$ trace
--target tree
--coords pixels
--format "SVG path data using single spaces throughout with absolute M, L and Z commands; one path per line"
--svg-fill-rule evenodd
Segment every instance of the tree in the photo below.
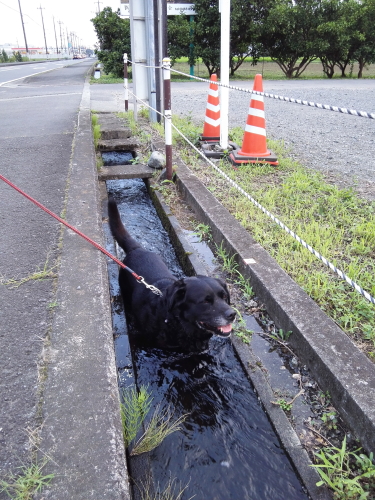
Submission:
M 168 42 L 168 54 L 172 61 L 172 64 L 177 58 L 189 56 L 189 64 L 194 66 L 195 62 L 194 52 L 192 55 L 190 48 L 193 43 L 193 38 L 195 23 L 190 23 L 189 17 L 185 15 L 178 15 L 174 16 L 168 16 L 167 20 Z
M 316 54 L 321 60 L 324 72 L 328 78 L 332 78 L 335 71 L 335 66 L 340 67 L 343 77 L 350 60 L 350 51 L 351 41 L 354 35 L 349 21 L 344 14 L 344 3 L 339 0 L 322 0 L 321 21 L 317 29 L 317 36 L 316 40 L 317 50 Z
M 126 52 L 131 59 L 130 33 L 130 20 L 120 18 L 119 11 L 115 12 L 109 7 L 105 7 L 96 17 L 92 19 L 99 43 L 99 49 L 95 50 L 99 60 L 103 65 L 104 72 L 108 74 L 111 73 L 115 76 L 119 77 L 123 76 L 123 54 Z
M 240 0 L 232 0 L 231 17 L 231 34 L 230 61 L 231 77 L 249 55 L 253 58 L 253 65 L 255 65 L 261 54 L 262 48 L 259 41 L 264 14 L 265 3 Z
M 220 16 L 218 8 L 218 0 L 196 0 L 194 6 L 196 13 L 195 20 L 194 38 L 195 56 L 200 57 L 207 68 L 210 76 L 214 73 L 219 74 L 220 62 Z
M 3 49 L 1 54 L 0 56 L 0 60 L 3 62 L 7 62 L 9 61 L 9 57 L 6 51 L 4 50 L 6 49 Z
M 232 76 L 248 56 L 253 56 L 256 60 L 259 56 L 259 39 L 260 25 L 259 20 L 262 10 L 258 4 L 248 0 L 231 0 L 230 52 L 230 64 L 231 74 Z M 196 14 L 195 19 L 193 40 L 195 52 L 195 57 L 201 57 L 210 75 L 214 73 L 220 74 L 220 48 L 221 26 L 218 0 L 195 0 L 194 7 Z
M 271 57 L 279 66 L 285 74 L 287 78 L 294 78 L 300 76 L 306 68 L 316 57 L 316 33 L 321 15 L 320 10 L 320 5 L 318 0 L 275 0 L 274 5 L 270 7 L 265 20 L 261 40 L 267 55 Z
M 356 10 L 356 17 L 354 25 L 356 30 L 357 36 L 352 41 L 352 45 L 351 49 L 352 53 L 352 60 L 357 61 L 359 65 L 358 78 L 363 77 L 363 70 L 367 64 L 375 62 L 375 0 L 363 0 L 363 1 Z

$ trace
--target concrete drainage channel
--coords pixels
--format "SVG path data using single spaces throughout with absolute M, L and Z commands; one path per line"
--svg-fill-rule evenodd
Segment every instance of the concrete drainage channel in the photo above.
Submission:
M 289 341 L 303 363 L 307 365 L 323 390 L 331 393 L 334 405 L 341 413 L 345 421 L 356 433 L 367 450 L 374 449 L 374 417 L 373 402 L 375 373 L 373 364 L 361 354 L 337 326 L 323 314 L 320 310 L 233 218 L 202 185 L 183 163 L 178 161 L 177 186 L 200 221 L 210 224 L 214 240 L 236 256 L 240 272 L 250 280 L 260 301 L 264 304 L 277 326 L 293 333 Z M 233 337 L 233 345 L 242 365 L 286 452 L 293 464 L 309 496 L 314 499 L 330 498 L 329 492 L 323 488 L 317 488 L 318 475 L 310 466 L 309 458 L 283 411 L 271 402 L 275 399 L 274 388 L 283 385 L 296 392 L 297 384 L 286 371 L 272 370 L 271 365 L 277 363 L 279 368 L 282 362 L 267 355 L 267 348 L 258 335 L 250 347 Z M 134 374 L 134 368 L 142 357 L 136 352 L 132 361 L 127 341 L 120 332 L 124 332 L 126 328 L 116 287 L 117 267 L 109 264 L 110 281 L 112 286 L 114 328 L 118 368 L 125 375 L 119 380 L 130 382 Z M 185 238 L 179 224 L 158 194 L 154 193 L 154 202 L 163 223 L 170 235 L 178 254 L 183 256 L 185 272 L 205 274 L 205 269 L 197 254 Z M 104 167 L 99 174 L 99 180 L 134 178 L 149 179 L 154 171 L 145 165 L 130 164 L 125 167 L 120 165 Z M 101 140 L 98 147 L 103 151 L 123 150 L 134 151 L 140 146 L 130 137 Z M 155 472 L 150 458 L 137 459 L 130 466 L 131 474 L 136 474 L 146 466 Z M 163 455 L 164 464 L 170 464 L 174 456 L 174 451 L 170 450 L 169 458 Z M 280 489 L 279 496 L 272 494 L 266 498 L 284 498 L 286 490 Z M 253 331 L 262 330 L 254 320 L 249 319 Z M 229 471 L 222 469 L 222 474 L 227 474 L 231 481 L 237 484 L 238 479 L 231 477 Z M 194 488 L 188 487 L 187 498 L 195 493 Z M 106 200 L 106 192 L 102 181 L 102 199 Z M 358 391 L 359 382 L 369 391 Z M 289 494 L 288 498 L 303 498 L 301 491 L 297 497 Z M 124 129 L 118 123 L 111 128 Z M 141 373 L 139 376 L 143 383 L 145 375 Z M 274 473 L 284 475 L 285 469 Z M 113 117 L 107 116 L 105 121 L 111 121 Z M 280 380 L 281 374 L 285 376 L 284 382 Z M 224 498 L 230 498 L 226 490 Z M 108 238 L 108 227 L 104 230 Z M 102 210 L 105 215 L 105 203 Z

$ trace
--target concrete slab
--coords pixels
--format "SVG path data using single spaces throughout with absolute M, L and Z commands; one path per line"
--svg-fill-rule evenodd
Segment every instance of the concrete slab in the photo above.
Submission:
M 138 141 L 133 137 L 126 139 L 121 139 L 99 140 L 98 143 L 98 149 L 101 151 L 108 151 L 129 150 L 133 150 L 138 149 L 140 145 Z
M 155 174 L 155 170 L 143 164 L 134 164 L 132 165 L 118 165 L 114 166 L 102 167 L 98 173 L 98 179 L 102 181 L 118 179 L 145 178 L 151 178 Z
M 131 130 L 124 125 L 124 121 L 119 119 L 116 114 L 110 113 L 98 113 L 98 122 L 100 126 L 101 140 L 120 139 L 125 139 L 131 137 Z

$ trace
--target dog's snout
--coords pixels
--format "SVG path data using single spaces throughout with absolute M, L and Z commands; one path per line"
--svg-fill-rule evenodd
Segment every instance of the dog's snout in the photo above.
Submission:
M 226 319 L 230 322 L 232 323 L 235 319 L 236 315 L 236 312 L 232 309 L 228 309 L 225 314 Z

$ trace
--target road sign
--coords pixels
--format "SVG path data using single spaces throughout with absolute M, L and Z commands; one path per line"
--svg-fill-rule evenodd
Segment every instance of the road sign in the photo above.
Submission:
M 183 14 L 190 15 L 196 15 L 196 13 L 194 9 L 194 3 L 172 3 L 168 2 L 167 5 L 167 15 L 179 15 Z

